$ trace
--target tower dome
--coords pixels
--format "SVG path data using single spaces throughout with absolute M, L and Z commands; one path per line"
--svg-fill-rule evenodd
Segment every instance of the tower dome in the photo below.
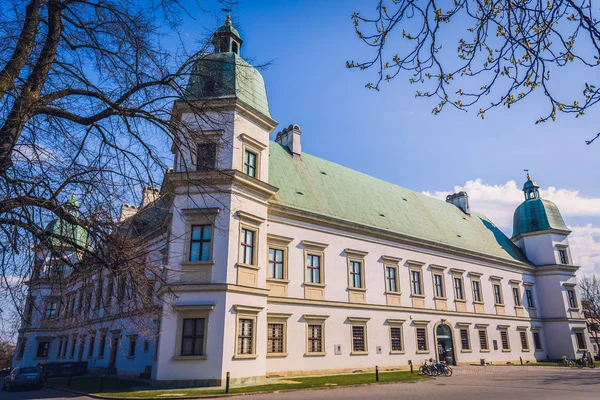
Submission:
M 67 241 L 64 242 L 57 238 L 50 239 L 50 245 L 53 247 L 72 247 L 71 241 L 81 247 L 87 247 L 88 232 L 83 227 L 69 223 L 61 219 L 54 219 L 47 224 L 46 229 L 47 232 L 60 237 L 64 237 Z M 79 209 L 79 204 L 75 198 L 74 193 L 71 198 L 64 206 L 71 214 L 76 214 Z
M 523 187 L 523 191 L 525 195 L 525 201 L 518 206 L 514 213 L 513 222 L 513 240 L 522 235 L 537 232 L 552 230 L 567 234 L 571 232 L 565 224 L 558 207 L 551 201 L 540 198 L 539 187 L 535 181 L 533 181 L 528 172 L 526 181 Z
M 241 47 L 243 42 L 237 30 L 233 27 L 229 15 L 224 25 L 217 29 L 213 37 L 214 53 L 201 55 L 193 65 L 191 74 L 187 87 L 188 100 L 229 99 L 237 99 L 246 105 L 251 107 L 271 119 L 264 80 L 260 72 L 240 56 Z

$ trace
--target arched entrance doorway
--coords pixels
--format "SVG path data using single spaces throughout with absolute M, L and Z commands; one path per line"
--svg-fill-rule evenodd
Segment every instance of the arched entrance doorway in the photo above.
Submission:
M 436 336 L 438 356 L 438 361 L 445 361 L 449 365 L 456 365 L 453 342 L 452 331 L 448 325 L 442 323 L 437 326 L 436 331 Z

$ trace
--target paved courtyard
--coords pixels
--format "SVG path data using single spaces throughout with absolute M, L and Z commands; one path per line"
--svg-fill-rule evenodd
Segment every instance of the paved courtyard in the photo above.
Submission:
M 314 390 L 243 396 L 247 400 L 263 399 L 270 400 L 321 399 L 346 400 L 371 398 L 378 399 L 430 399 L 442 396 L 446 400 L 462 400 L 466 398 L 478 399 L 483 398 L 492 400 L 521 399 L 542 399 L 546 400 L 559 399 L 596 400 L 600 398 L 600 368 L 594 370 L 586 369 L 571 369 L 555 367 L 511 367 L 493 366 L 491 367 L 456 367 L 454 377 L 409 383 L 387 384 L 335 389 Z M 12 393 L 0 392 L 0 400 L 67 399 L 74 400 L 91 399 L 48 389 L 40 391 L 27 391 Z

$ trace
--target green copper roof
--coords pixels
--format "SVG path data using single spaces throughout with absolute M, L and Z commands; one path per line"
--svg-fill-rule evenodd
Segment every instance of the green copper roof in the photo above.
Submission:
M 544 199 L 536 198 L 525 200 L 515 211 L 513 221 L 513 237 L 526 233 L 549 230 L 551 229 L 569 231 L 568 227 L 565 224 L 558 208 L 553 202 Z
M 187 88 L 190 99 L 229 98 L 237 98 L 271 119 L 264 79 L 258 70 L 234 52 L 224 52 L 203 55 L 195 62 Z
M 73 242 L 82 247 L 86 247 L 87 245 L 88 234 L 84 228 L 80 226 L 76 226 L 59 219 L 52 220 L 47 226 L 45 230 L 55 235 L 63 237 Z M 56 238 L 52 238 L 51 241 L 53 247 L 61 247 L 61 240 Z M 64 246 L 70 247 L 71 243 L 64 242 Z
M 270 142 L 269 183 L 279 188 L 275 200 L 284 205 L 313 213 L 409 236 L 516 262 L 528 262 L 519 248 L 490 221 L 483 215 L 473 213 L 469 216 L 464 214 L 458 207 L 442 201 L 369 176 L 334 163 L 304 153 L 298 158 L 292 157 L 287 150 L 277 143 Z
M 236 36 L 241 39 L 239 32 L 232 26 L 227 24 L 225 24 L 218 28 L 216 32 L 219 33 L 230 33 Z

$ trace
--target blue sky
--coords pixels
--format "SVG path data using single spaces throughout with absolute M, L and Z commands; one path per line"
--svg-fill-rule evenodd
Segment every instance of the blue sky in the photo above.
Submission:
M 510 217 L 520 199 L 517 188 L 526 180 L 523 169 L 528 168 L 542 188 L 555 187 L 542 194 L 559 204 L 568 225 L 581 228 L 581 232 L 587 232 L 585 248 L 592 250 L 585 262 L 600 272 L 600 179 L 598 164 L 600 145 L 586 146 L 584 142 L 595 134 L 600 127 L 600 113 L 592 111 L 580 118 L 560 114 L 557 121 L 538 125 L 533 123 L 546 109 L 542 97 L 534 97 L 510 109 L 498 108 L 488 113 L 483 121 L 477 117 L 475 109 L 467 113 L 448 108 L 439 116 L 432 115 L 431 110 L 436 104 L 435 99 L 415 99 L 414 94 L 418 88 L 408 83 L 409 75 L 401 75 L 379 92 L 366 90 L 364 86 L 376 73 L 345 69 L 346 60 L 363 60 L 370 56 L 368 48 L 356 37 L 350 16 L 355 10 L 365 14 L 374 13 L 375 1 L 265 1 L 242 0 L 233 12 L 234 24 L 243 38 L 242 56 L 255 64 L 272 63 L 263 73 L 266 82 L 271 112 L 282 128 L 292 123 L 301 125 L 304 151 L 419 192 L 427 192 L 440 197 L 456 188 L 469 188 L 473 207 L 489 215 L 507 234 L 511 234 Z M 215 15 L 199 14 L 197 20 L 183 25 L 183 32 L 190 44 L 208 29 L 212 29 L 224 21 L 224 12 Z M 580 90 L 582 69 L 554 70 L 554 81 L 559 89 Z

